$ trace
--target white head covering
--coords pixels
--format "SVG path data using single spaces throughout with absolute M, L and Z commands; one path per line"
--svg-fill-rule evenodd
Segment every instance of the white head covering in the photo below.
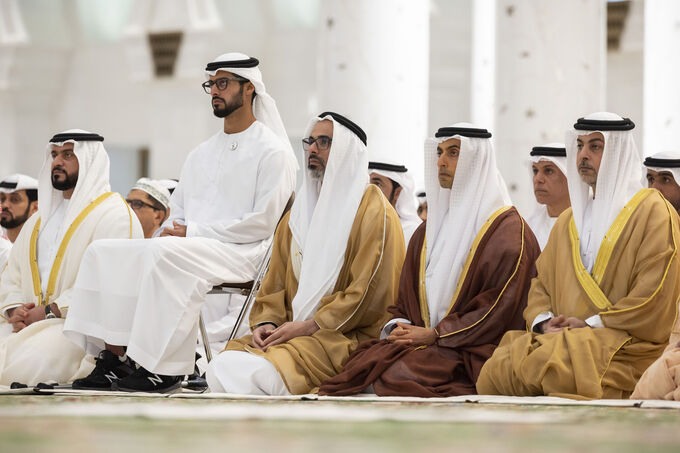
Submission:
M 422 188 L 417 191 L 415 195 L 416 196 L 416 200 L 418 204 L 422 204 L 422 203 L 427 201 L 426 197 L 426 193 L 424 189 L 425 188 Z
M 637 148 L 631 131 L 634 127 L 634 123 L 628 119 L 609 112 L 598 112 L 579 119 L 572 130 L 567 131 L 565 143 L 567 152 L 567 178 L 574 221 L 580 238 L 584 237 L 584 232 L 590 231 L 590 241 L 580 240 L 581 253 L 584 266 L 591 270 L 604 236 L 615 219 L 628 201 L 642 188 L 641 179 L 642 170 L 640 164 L 642 157 Z M 595 199 L 592 198 L 590 187 L 582 181 L 578 171 L 577 152 L 577 139 L 579 135 L 587 135 L 597 131 L 603 134 L 605 143 L 597 178 Z M 587 209 L 591 213 L 586 215 Z
M 17 174 L 13 174 L 6 177 L 0 182 L 0 192 L 5 193 L 11 193 L 22 190 L 38 190 L 38 180 L 26 175 L 21 174 Z
M 425 140 L 425 187 L 428 205 L 428 218 L 426 226 L 427 254 L 425 275 L 427 299 L 430 315 L 430 325 L 434 326 L 445 316 L 454 294 L 462 269 L 475 237 L 488 218 L 501 207 L 512 204 L 506 185 L 497 167 L 488 131 L 467 123 L 457 123 L 450 127 L 439 129 L 435 137 Z M 444 189 L 439 185 L 437 145 L 453 137 L 462 141 L 452 188 Z
M 676 184 L 680 185 L 680 152 L 670 151 L 662 151 L 647 157 L 644 162 L 644 166 L 649 169 L 658 172 L 670 172 L 675 180 Z M 646 171 L 643 175 L 643 185 L 647 185 L 646 178 Z
M 254 100 L 253 105 L 253 113 L 257 120 L 261 122 L 271 129 L 284 142 L 291 152 L 291 154 L 294 158 L 293 150 L 274 100 L 267 92 L 262 79 L 262 75 L 258 67 L 259 63 L 257 59 L 238 52 L 222 54 L 206 66 L 206 76 L 214 76 L 220 70 L 226 71 L 247 79 L 254 85 L 257 95 Z
M 304 172 L 302 185 L 292 207 L 289 223 L 293 238 L 301 248 L 303 257 L 300 273 L 298 290 L 292 302 L 294 320 L 308 320 L 316 311 L 321 298 L 332 291 L 344 261 L 346 246 L 354 219 L 368 182 L 366 170 L 368 163 L 368 155 L 363 131 L 349 120 L 335 113 L 325 112 L 310 121 L 305 132 L 306 137 L 310 135 L 313 128 L 318 121 L 330 119 L 333 123 L 333 133 L 331 149 L 322 181 L 312 178 L 309 170 Z M 308 153 L 304 152 L 303 162 L 308 162 Z
M 51 179 L 52 145 L 62 146 L 66 143 L 73 143 L 75 155 L 79 163 L 79 176 L 64 218 L 64 224 L 69 225 L 73 222 L 80 212 L 99 196 L 110 191 L 109 176 L 109 159 L 103 144 L 103 137 L 80 129 L 70 129 L 54 136 L 47 145 L 45 160 L 39 175 L 39 185 L 38 194 L 39 202 L 38 215 L 42 220 L 40 230 L 44 228 L 46 221 L 63 200 L 63 192 L 53 188 Z
M 170 192 L 161 182 L 147 178 L 140 178 L 130 190 L 142 190 L 165 207 L 166 211 L 169 205 Z
M 382 161 L 380 162 L 369 162 L 369 174 L 376 173 L 392 180 L 400 185 L 402 189 L 396 204 L 395 209 L 404 227 L 408 225 L 411 234 L 422 221 L 417 214 L 417 207 L 415 203 L 414 187 L 415 183 L 407 169 L 402 165 Z M 405 239 L 408 244 L 408 239 L 405 234 Z M 401 167 L 396 171 L 397 167 Z
M 168 190 L 170 194 L 172 194 L 177 186 L 178 182 L 178 180 L 174 179 L 161 179 L 156 181 L 160 183 L 161 184 Z
M 532 149 L 529 160 L 529 166 L 531 177 L 533 178 L 532 164 L 540 162 L 551 162 L 566 176 L 566 154 L 565 145 L 561 143 L 549 143 Z M 547 206 L 537 202 L 534 195 L 533 200 L 534 208 L 526 220 L 534 233 L 541 249 L 545 247 L 548 239 L 549 233 L 557 218 L 549 217 Z

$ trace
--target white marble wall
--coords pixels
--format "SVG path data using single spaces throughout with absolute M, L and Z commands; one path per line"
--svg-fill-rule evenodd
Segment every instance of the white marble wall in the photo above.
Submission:
M 498 0 L 496 7 L 496 65 L 495 69 L 496 87 L 494 142 L 499 165 L 507 182 L 513 202 L 526 216 L 532 204 L 533 190 L 527 163 L 528 154 L 533 146 L 551 142 L 563 142 L 566 129 L 571 127 L 577 118 L 591 112 L 603 110 L 605 106 L 606 58 L 606 6 L 604 1 L 520 0 Z
M 422 143 L 427 131 L 429 58 L 429 0 L 336 0 L 323 3 L 318 60 L 319 64 L 318 111 L 329 110 L 344 114 L 361 126 L 367 134 L 370 159 L 386 160 L 404 164 L 417 175 L 421 175 L 423 166 Z
M 679 137 L 680 131 L 680 2 L 673 0 L 645 0 L 645 28 L 644 39 L 645 43 L 644 62 L 644 154 L 651 154 L 661 151 L 680 151 Z

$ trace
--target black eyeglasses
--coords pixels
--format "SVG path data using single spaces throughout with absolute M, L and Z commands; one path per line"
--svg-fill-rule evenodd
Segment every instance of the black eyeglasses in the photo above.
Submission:
M 219 78 L 215 80 L 210 80 L 205 82 L 201 85 L 206 93 L 209 94 L 213 85 L 216 85 L 218 90 L 221 91 L 225 90 L 228 86 L 229 81 L 236 81 L 234 82 L 244 83 L 249 80 L 243 78 L 223 77 L 225 78 Z
M 319 151 L 323 151 L 328 150 L 332 142 L 332 137 L 321 135 L 315 138 L 310 136 L 310 138 L 302 139 L 303 147 L 304 151 L 308 151 L 311 146 L 316 143 L 316 146 Z
M 133 200 L 127 199 L 125 200 L 132 209 L 135 210 L 141 209 L 143 207 L 149 207 L 153 209 L 154 210 L 159 210 L 159 209 L 152 205 L 143 201 L 135 199 Z

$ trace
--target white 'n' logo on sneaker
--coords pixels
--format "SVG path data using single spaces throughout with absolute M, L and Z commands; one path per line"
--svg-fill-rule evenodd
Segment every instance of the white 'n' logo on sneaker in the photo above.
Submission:
M 114 381 L 119 379 L 117 375 L 115 373 L 111 372 L 111 374 L 104 374 L 104 377 L 108 379 L 111 384 Z
M 155 386 L 163 383 L 162 378 L 155 374 L 151 375 L 153 376 L 148 376 L 147 379 Z

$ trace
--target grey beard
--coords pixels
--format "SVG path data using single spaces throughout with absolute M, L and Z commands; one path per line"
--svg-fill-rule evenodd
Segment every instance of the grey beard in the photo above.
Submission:
M 323 180 L 324 172 L 325 174 L 325 169 L 317 168 L 313 169 L 309 169 L 311 178 L 317 180 Z

